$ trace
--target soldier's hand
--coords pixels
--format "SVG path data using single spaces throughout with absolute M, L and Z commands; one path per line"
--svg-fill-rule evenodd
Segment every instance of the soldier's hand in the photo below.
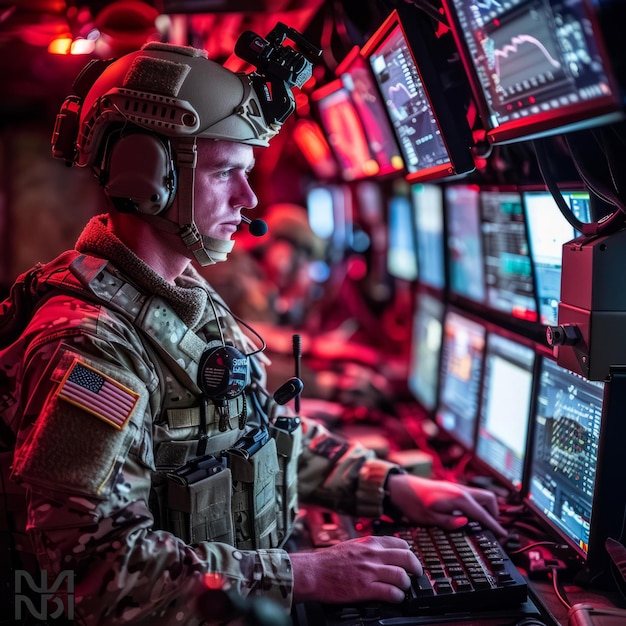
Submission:
M 422 567 L 418 559 L 403 539 L 391 536 L 369 537 L 349 540 L 331 547 L 308 552 L 290 554 L 294 576 L 294 598 L 296 602 L 309 601 L 321 601 L 329 603 L 341 603 L 374 600 L 388 602 L 399 602 L 403 600 L 410 585 L 409 574 L 422 575 Z
M 407 474 L 394 474 L 389 477 L 387 485 L 392 503 L 409 521 L 420 524 L 436 525 L 449 530 L 453 530 L 465 525 L 469 519 L 475 520 L 498 535 L 506 536 L 507 532 L 498 521 L 498 504 L 495 494 L 487 490 L 458 484 L 447 481 L 429 479 Z

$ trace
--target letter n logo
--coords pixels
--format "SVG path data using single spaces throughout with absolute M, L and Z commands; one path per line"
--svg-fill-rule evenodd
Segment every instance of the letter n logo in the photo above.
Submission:
M 45 620 L 49 618 L 57 618 L 64 614 L 63 596 L 67 598 L 67 606 L 64 613 L 68 619 L 74 619 L 74 572 L 70 570 L 61 571 L 52 585 L 48 586 L 47 570 L 41 571 L 41 581 L 39 587 L 28 572 L 23 570 L 15 570 L 15 619 L 20 621 L 23 617 L 22 612 L 23 605 L 26 609 L 25 617 L 29 615 L 39 620 Z M 39 594 L 39 606 L 35 607 L 32 599 Z M 66 589 L 57 594 L 64 580 L 66 584 Z M 54 604 L 55 608 L 49 613 L 49 607 Z

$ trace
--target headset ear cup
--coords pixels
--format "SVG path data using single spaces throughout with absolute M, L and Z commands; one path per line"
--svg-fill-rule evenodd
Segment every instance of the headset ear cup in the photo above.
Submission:
M 137 132 L 124 135 L 116 139 L 110 138 L 104 153 L 101 179 L 105 192 L 111 199 L 115 207 L 122 212 L 138 212 L 151 215 L 159 214 L 171 206 L 176 190 L 176 175 L 169 142 L 153 134 Z

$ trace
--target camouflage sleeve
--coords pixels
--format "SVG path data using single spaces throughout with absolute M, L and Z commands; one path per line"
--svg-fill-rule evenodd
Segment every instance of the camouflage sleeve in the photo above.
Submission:
M 137 353 L 120 358 L 112 339 L 77 331 L 44 343 L 31 342 L 27 368 L 23 371 L 21 395 L 28 399 L 16 448 L 12 477 L 27 490 L 28 528 L 41 568 L 52 581 L 63 572 L 70 572 L 73 588 L 73 610 L 78 621 L 87 625 L 148 624 L 155 626 L 177 624 L 200 624 L 211 615 L 196 616 L 196 601 L 204 589 L 205 574 L 215 574 L 243 596 L 260 594 L 278 601 L 286 608 L 291 604 L 292 579 L 290 558 L 283 550 L 239 551 L 228 545 L 205 542 L 191 546 L 170 533 L 153 530 L 153 519 L 148 506 L 152 460 L 151 397 L 156 381 L 138 376 L 137 362 L 132 369 L 124 359 L 141 359 Z M 105 388 L 107 397 L 99 396 Z
M 303 449 L 299 467 L 299 494 L 303 501 L 315 501 L 336 510 L 363 517 L 377 517 L 383 514 L 384 486 L 389 472 L 398 470 L 398 466 L 376 457 L 374 452 L 365 448 L 357 442 L 348 441 L 331 433 L 322 424 L 302 417 L 304 434 Z

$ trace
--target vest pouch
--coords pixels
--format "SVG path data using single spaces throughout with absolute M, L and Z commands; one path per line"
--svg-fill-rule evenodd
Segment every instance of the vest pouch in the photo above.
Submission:
M 279 418 L 270 429 L 270 433 L 276 444 L 279 471 L 276 479 L 277 499 L 281 513 L 278 518 L 279 530 L 279 538 L 282 545 L 290 535 L 298 513 L 298 461 L 302 447 L 302 429 L 298 418 Z
M 230 470 L 220 464 L 215 466 L 213 473 L 205 472 L 201 478 L 197 476 L 182 477 L 174 473 L 167 474 L 167 491 L 169 530 L 189 544 L 193 544 L 203 541 L 216 541 L 234 545 L 234 536 L 231 513 L 232 497 L 232 478 Z
M 223 454 L 232 473 L 233 484 L 232 501 L 233 521 L 235 529 L 235 546 L 240 549 L 265 549 L 278 547 L 277 507 L 275 481 L 279 470 L 275 442 L 271 437 L 251 455 L 244 449 L 234 447 L 225 451 Z

